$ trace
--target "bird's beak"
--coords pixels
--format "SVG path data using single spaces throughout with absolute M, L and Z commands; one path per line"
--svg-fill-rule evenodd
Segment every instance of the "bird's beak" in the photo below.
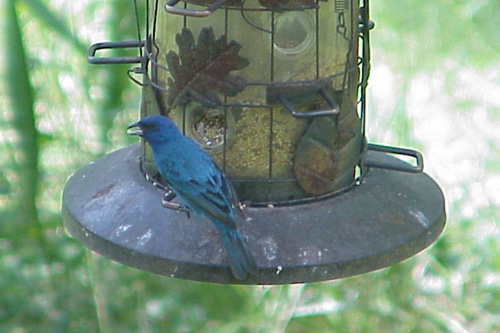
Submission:
M 140 122 L 137 122 L 132 124 L 127 127 L 127 134 L 132 135 L 138 136 L 142 137 L 144 134 L 143 130 L 141 129 Z

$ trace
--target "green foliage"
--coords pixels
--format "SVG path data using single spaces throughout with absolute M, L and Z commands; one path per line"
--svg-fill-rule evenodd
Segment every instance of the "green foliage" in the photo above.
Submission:
M 500 330 L 500 240 L 498 197 L 500 104 L 494 96 L 499 84 L 499 6 L 496 0 L 434 0 L 372 1 L 372 19 L 377 23 L 372 38 L 374 72 L 370 82 L 369 139 L 390 144 L 419 147 L 426 157 L 426 170 L 441 183 L 447 195 L 449 222 L 444 236 L 431 248 L 411 259 L 383 270 L 338 281 L 302 285 L 253 287 L 213 285 L 167 278 L 139 271 L 90 252 L 64 232 L 60 214 L 60 198 L 65 181 L 72 172 L 107 151 L 132 142 L 124 133 L 125 125 L 137 118 L 140 89 L 129 82 L 125 74 L 127 66 L 94 67 L 86 63 L 83 46 L 96 42 L 96 33 L 109 40 L 135 39 L 132 1 L 60 1 L 36 0 L 6 0 L 1 3 L 2 46 L 2 87 L 0 115 L 0 323 L 0 332 L 46 332 L 338 332 L 464 331 L 485 332 Z M 384 83 L 389 87 L 387 95 L 382 94 Z M 421 130 L 430 126 L 433 132 Z
M 21 179 L 20 190 L 18 196 L 20 204 L 17 210 L 20 212 L 19 217 L 24 224 L 28 227 L 30 222 L 37 225 L 38 221 L 36 202 L 36 197 L 38 193 L 38 151 L 37 138 L 38 134 L 35 125 L 35 119 L 33 106 L 34 102 L 34 95 L 30 80 L 30 75 L 27 66 L 26 56 L 14 0 L 10 0 L 6 2 L 6 49 L 10 50 L 6 54 L 7 69 L 6 76 L 8 92 L 10 99 L 12 111 L 12 125 L 18 136 L 18 140 L 16 144 L 19 156 L 16 160 L 16 167 L 23 176 Z
M 25 4 L 29 10 L 29 12 L 45 25 L 45 29 L 48 31 L 55 32 L 63 38 L 68 42 L 72 44 L 76 51 L 80 51 L 82 54 L 86 54 L 87 48 L 71 30 L 67 25 L 66 21 L 56 13 L 49 8 L 46 3 L 40 0 L 19 0 L 19 4 Z
M 500 17 L 500 3 L 494 3 L 486 2 L 480 7 L 474 13 L 472 17 L 472 21 L 476 29 L 478 37 L 481 39 L 498 54 L 500 54 L 500 23 L 497 18 Z
M 444 58 L 464 65 L 484 66 L 490 64 L 494 57 L 498 57 L 498 45 L 500 45 L 500 26 L 497 18 L 500 13 L 500 4 L 495 1 L 466 0 L 462 1 L 430 1 L 410 0 L 400 1 L 396 3 L 386 0 L 381 1 L 372 1 L 372 10 L 371 15 L 376 24 L 372 37 L 384 54 L 398 56 L 391 57 L 401 74 L 412 75 L 421 70 L 435 70 L 441 68 Z

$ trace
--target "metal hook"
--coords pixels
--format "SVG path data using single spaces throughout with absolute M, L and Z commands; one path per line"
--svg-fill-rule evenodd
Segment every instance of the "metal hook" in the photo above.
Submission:
M 88 53 L 88 62 L 92 64 L 126 64 L 139 63 L 143 60 L 143 56 L 129 57 L 100 57 L 94 56 L 98 50 L 130 48 L 140 47 L 143 48 L 146 42 L 145 40 L 132 40 L 130 41 L 108 42 L 97 43 L 90 46 Z
M 142 87 L 146 85 L 145 84 L 139 81 L 132 76 L 132 74 L 146 74 L 144 68 L 140 67 L 134 67 L 132 68 L 127 70 L 127 75 L 131 81 L 132 80 L 135 83 Z
M 185 16 L 198 17 L 206 17 L 213 13 L 216 10 L 225 4 L 229 0 L 219 0 L 215 2 L 210 6 L 203 10 L 195 10 L 175 7 L 175 5 L 182 0 L 170 0 L 165 4 L 165 9 L 168 13 Z
M 329 116 L 338 114 L 340 111 L 339 107 L 335 100 L 328 94 L 323 86 L 319 91 L 319 93 L 331 108 L 327 110 L 320 110 L 304 112 L 297 111 L 297 110 L 294 106 L 289 100 L 286 95 L 282 93 L 278 93 L 277 98 L 281 103 L 294 117 L 299 118 L 309 118 L 323 116 Z
M 419 173 L 423 171 L 423 157 L 421 153 L 415 150 L 396 147 L 373 144 L 367 144 L 367 150 L 375 151 L 393 154 L 414 157 L 416 161 L 416 165 L 414 166 L 406 163 L 404 164 L 396 164 L 384 162 L 376 161 L 371 161 L 367 159 L 365 162 L 365 166 L 369 167 L 385 169 L 407 172 L 412 173 Z

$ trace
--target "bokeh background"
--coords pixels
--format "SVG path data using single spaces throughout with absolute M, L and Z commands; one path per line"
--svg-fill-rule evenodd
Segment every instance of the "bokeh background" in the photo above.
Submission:
M 139 271 L 92 253 L 66 234 L 60 217 L 61 195 L 67 177 L 85 164 L 110 151 L 136 141 L 125 134 L 126 125 L 137 119 L 141 90 L 126 77 L 127 66 L 91 66 L 86 61 L 86 50 L 91 43 L 136 38 L 133 1 L 129 0 L 1 0 L 0 17 L 1 35 L 0 152 L 0 331 L 5 332 L 339 332 L 485 332 L 500 331 L 500 3 L 496 0 L 371 0 L 371 17 L 376 26 L 372 33 L 372 73 L 369 86 L 367 129 L 370 142 L 417 148 L 424 154 L 427 172 L 441 185 L 446 195 L 448 220 L 444 234 L 431 248 L 404 262 L 376 272 L 337 281 L 289 286 L 223 286 L 172 279 Z

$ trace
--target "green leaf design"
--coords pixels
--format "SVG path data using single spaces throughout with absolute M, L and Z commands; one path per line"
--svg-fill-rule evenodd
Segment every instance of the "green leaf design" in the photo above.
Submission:
M 195 100 L 208 107 L 213 107 L 220 104 L 220 95 L 233 97 L 245 89 L 247 83 L 244 77 L 231 75 L 231 71 L 243 69 L 249 65 L 249 61 L 238 54 L 242 46 L 232 39 L 228 44 L 225 34 L 216 39 L 212 28 L 206 27 L 201 30 L 196 45 L 192 33 L 188 28 L 183 28 L 182 32 L 176 35 L 176 39 L 179 49 L 178 54 L 173 51 L 169 51 L 166 57 L 168 67 L 172 77 L 168 79 L 168 93 L 167 102 L 169 109 L 179 105 L 184 105 L 190 101 Z

